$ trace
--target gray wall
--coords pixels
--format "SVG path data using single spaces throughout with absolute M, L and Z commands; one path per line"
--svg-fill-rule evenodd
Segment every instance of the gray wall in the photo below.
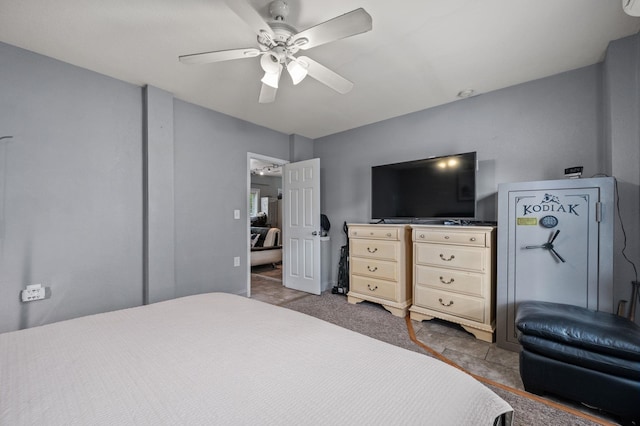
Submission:
M 638 230 L 640 141 L 638 126 L 640 57 L 638 35 L 611 43 L 606 62 L 598 64 L 362 127 L 316 140 L 313 154 L 321 159 L 322 179 L 322 205 L 332 224 L 332 258 L 339 259 L 339 247 L 347 241 L 341 229 L 342 222 L 366 222 L 370 220 L 370 167 L 376 165 L 468 151 L 477 151 L 479 160 L 478 185 L 479 219 L 496 221 L 497 187 L 499 183 L 564 178 L 564 167 L 584 165 L 584 177 L 590 177 L 602 173 L 617 176 L 621 190 L 621 210 L 627 229 L 627 252 L 638 265 L 638 245 L 640 234 Z M 615 276 L 614 301 L 628 299 L 633 272 L 629 264 L 622 265 L 622 239 L 619 230 L 615 242 Z M 337 266 L 331 269 L 335 280 Z
M 289 138 L 290 142 L 290 148 L 289 155 L 290 161 L 295 162 L 302 161 L 314 158 L 314 140 L 295 134 L 291 134 Z
M 151 265 L 160 273 L 159 263 L 174 256 L 175 279 L 146 283 L 150 301 L 214 290 L 243 294 L 246 290 L 247 240 L 247 152 L 291 160 L 308 159 L 312 153 L 321 159 L 323 212 L 332 220 L 332 259 L 337 259 L 344 240 L 342 221 L 367 221 L 370 216 L 370 166 L 455 152 L 478 151 L 480 163 L 479 180 L 480 218 L 495 221 L 497 183 L 561 178 L 565 166 L 584 165 L 586 177 L 602 172 L 616 175 L 620 181 L 622 215 L 627 226 L 628 254 L 638 263 L 638 230 L 640 141 L 638 123 L 640 80 L 638 36 L 612 43 L 606 62 L 315 140 L 285 135 L 174 99 L 168 94 L 154 90 L 144 99 L 142 88 L 0 43 L 0 136 L 13 135 L 0 143 L 0 332 L 142 304 L 146 278 L 153 281 Z M 616 281 L 618 295 L 628 295 L 631 267 L 620 260 L 620 230 L 616 242 Z M 34 282 L 51 288 L 51 298 L 22 305 L 19 290 Z M 158 190 L 170 178 L 161 171 L 173 154 L 173 194 Z M 169 235 L 157 232 L 174 215 L 173 251 Z M 175 198 L 173 212 L 160 213 L 171 197 Z M 241 210 L 241 220 L 233 220 L 233 209 Z M 241 267 L 233 267 L 234 256 L 241 257 Z M 154 219 L 147 208 L 161 214 Z M 145 254 L 145 243 L 154 246 Z M 337 261 L 332 269 L 335 278 Z
M 247 272 L 247 246 L 249 239 L 247 223 L 247 151 L 275 158 L 289 159 L 289 136 L 187 103 L 175 100 L 175 205 L 176 227 L 176 295 L 181 296 L 216 290 L 239 294 L 246 294 Z M 234 256 L 241 256 L 241 267 L 233 267 Z M 240 220 L 234 220 L 233 209 L 241 210 Z
M 599 115 L 601 65 L 589 67 L 512 87 L 362 127 L 316 140 L 313 153 L 321 159 L 323 181 L 322 200 L 323 209 L 333 224 L 340 225 L 344 222 L 360 222 L 370 220 L 370 168 L 375 165 L 477 150 L 479 163 L 478 179 L 479 219 L 496 221 L 497 183 L 562 178 L 565 167 L 582 164 L 588 177 L 603 170 L 598 155 L 598 142 L 600 134 Z M 345 240 L 339 225 L 331 229 L 334 257 Z
M 603 157 L 607 159 L 611 175 L 616 177 L 618 189 L 621 221 L 617 222 L 615 238 L 616 253 L 614 263 L 616 290 L 615 301 L 622 299 L 630 301 L 631 291 L 631 280 L 638 280 L 637 271 L 640 255 L 640 108 L 640 36 L 636 35 L 610 43 L 604 63 L 604 78 L 603 91 L 605 95 L 603 106 L 603 126 L 605 130 L 603 140 Z M 635 269 L 622 254 L 626 236 L 626 257 L 635 262 Z M 640 302 L 636 311 L 636 322 L 640 325 Z
M 173 95 L 154 87 L 149 86 L 144 89 L 143 166 L 143 214 L 146 219 L 143 230 L 144 258 L 143 280 L 144 284 L 144 303 L 152 303 L 175 298 L 175 251 L 174 180 Z
M 0 315 L 0 332 L 18 329 L 93 313 L 134 306 L 142 303 L 142 144 L 142 93 L 140 88 L 4 44 L 0 44 L 0 136 L 13 134 L 13 139 L 0 141 Z M 19 293 L 27 284 L 41 283 L 51 289 L 51 298 L 23 305 L 19 300 Z
M 0 44 L 0 136 L 13 135 L 13 139 L 0 140 L 0 333 L 85 315 L 141 305 L 145 297 L 151 302 L 208 291 L 246 292 L 248 228 L 247 223 L 247 151 L 288 160 L 290 145 L 289 136 L 177 100 L 162 90 L 135 86 L 4 44 Z M 21 304 L 18 294 L 27 284 L 41 283 L 50 289 L 49 299 Z M 233 267 L 233 256 L 241 257 L 241 267 Z M 241 210 L 241 220 L 233 219 L 233 209 Z

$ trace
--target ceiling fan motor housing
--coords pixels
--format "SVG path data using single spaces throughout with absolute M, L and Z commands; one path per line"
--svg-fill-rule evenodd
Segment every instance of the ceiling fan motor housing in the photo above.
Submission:
M 270 3 L 269 8 L 269 12 L 273 19 L 277 21 L 284 21 L 289 14 L 289 8 L 288 4 L 284 1 L 280 0 L 277 0 Z
M 274 34 L 272 37 L 264 37 L 258 36 L 258 41 L 260 45 L 260 49 L 265 52 L 274 59 L 278 58 L 278 62 L 283 62 L 288 57 L 295 54 L 299 49 L 298 45 L 288 43 L 293 35 L 297 33 L 297 30 L 293 27 L 283 22 L 282 21 L 268 23 L 272 29 Z

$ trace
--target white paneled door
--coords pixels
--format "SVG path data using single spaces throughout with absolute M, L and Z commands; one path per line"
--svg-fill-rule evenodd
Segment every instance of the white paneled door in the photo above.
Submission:
M 319 295 L 321 291 L 320 264 L 320 239 L 321 235 L 320 216 L 320 160 L 318 158 L 284 165 L 283 179 L 284 217 L 285 223 L 283 229 L 284 248 L 283 267 L 283 280 L 285 287 Z

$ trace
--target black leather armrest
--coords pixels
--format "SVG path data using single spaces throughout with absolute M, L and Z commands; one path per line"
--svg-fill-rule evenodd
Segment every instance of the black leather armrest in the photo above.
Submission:
M 640 361 L 640 327 L 626 318 L 609 313 L 595 311 L 572 305 L 533 301 L 526 301 L 519 304 L 516 315 L 516 325 L 518 330 L 525 335 L 535 336 L 600 353 L 607 354 L 635 361 Z

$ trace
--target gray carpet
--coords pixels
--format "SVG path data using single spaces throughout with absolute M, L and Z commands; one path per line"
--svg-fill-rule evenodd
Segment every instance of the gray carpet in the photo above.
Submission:
M 404 319 L 393 316 L 379 305 L 366 302 L 355 305 L 347 303 L 346 297 L 342 295 L 334 295 L 329 292 L 319 296 L 309 295 L 293 300 L 282 303 L 283 307 L 307 314 L 337 325 L 377 339 L 403 348 L 430 356 L 427 352 L 410 340 L 406 323 Z M 604 421 L 600 423 L 595 423 L 588 420 L 528 398 L 515 394 L 493 386 L 486 385 L 511 405 L 515 412 L 513 426 L 552 425 L 584 425 L 609 424 Z

